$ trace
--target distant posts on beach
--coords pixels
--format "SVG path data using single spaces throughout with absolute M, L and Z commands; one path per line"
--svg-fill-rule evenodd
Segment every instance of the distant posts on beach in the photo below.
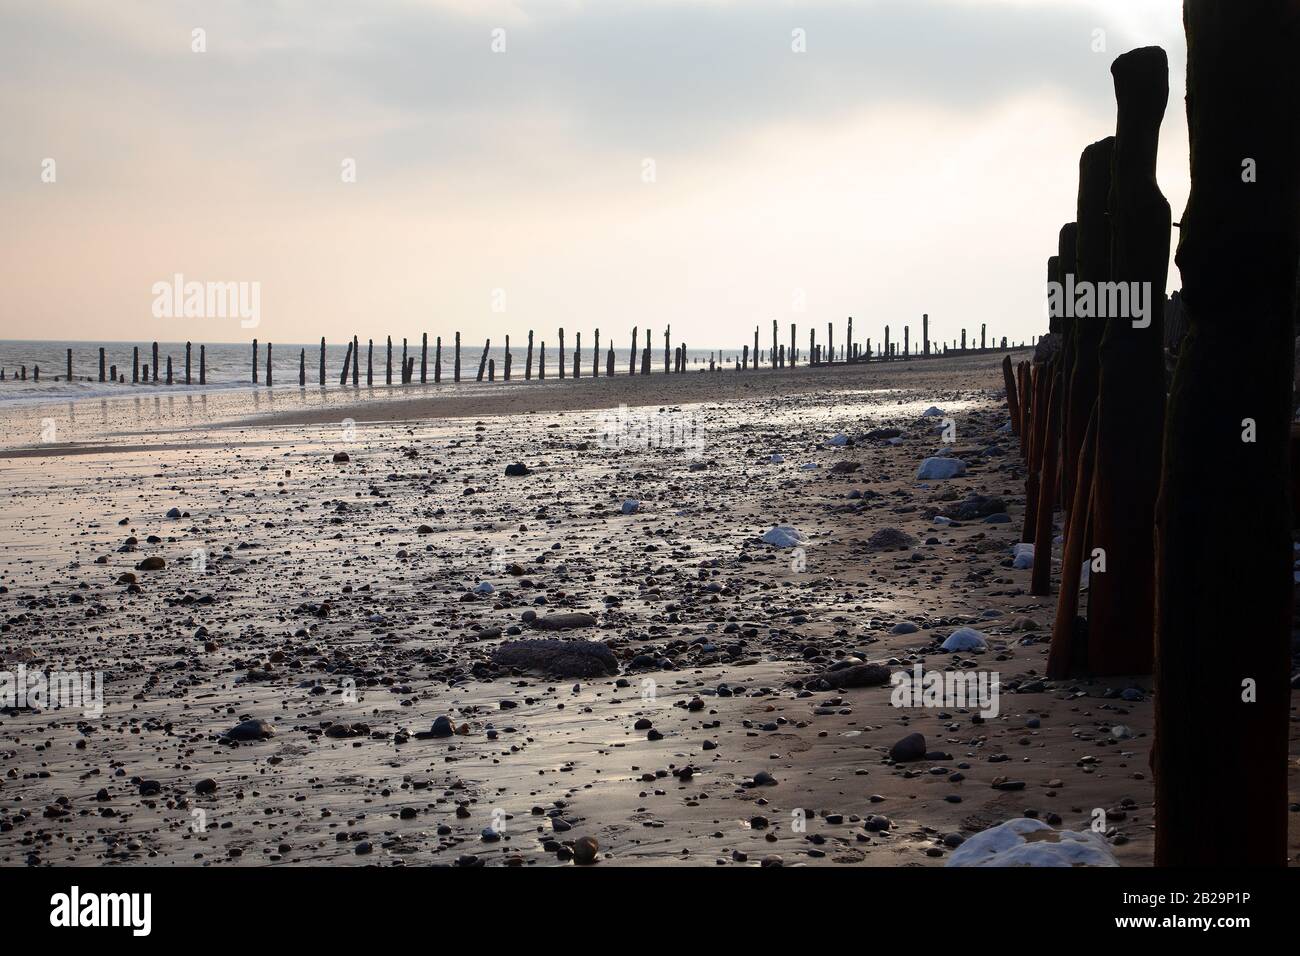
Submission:
M 564 340 L 564 330 L 562 327 L 558 329 L 559 349 L 559 354 L 558 367 L 559 377 L 562 381 L 566 376 L 566 356 Z
M 188 385 L 192 384 L 191 373 L 192 343 L 187 340 L 185 348 L 185 384 Z
M 486 339 L 485 345 L 477 372 L 476 378 L 476 382 L 482 382 L 486 369 L 490 347 L 490 339 Z
M 252 384 L 259 384 L 259 374 L 258 370 L 259 362 L 259 356 L 258 341 L 255 337 L 252 342 Z M 155 368 L 157 360 L 156 351 L 155 350 L 154 359 Z
M 268 342 L 266 346 L 266 384 L 268 388 L 272 385 L 272 343 Z M 170 356 L 168 359 L 168 374 L 170 379 Z
M 420 380 L 421 384 L 426 384 L 427 380 L 427 363 L 428 341 L 428 335 L 426 331 L 422 336 L 420 367 Z
M 572 365 L 573 369 L 573 377 L 576 379 L 580 378 L 581 354 L 581 333 L 576 331 Z
M 639 327 L 634 327 L 632 331 L 632 343 L 629 364 L 629 374 L 634 376 L 636 369 L 636 364 L 637 348 L 639 333 Z
M 923 356 L 927 358 L 930 356 L 930 343 L 928 327 L 928 314 L 923 314 L 922 321 L 922 334 Z
M 461 333 L 457 331 L 454 335 L 453 378 L 454 383 L 459 383 L 461 378 Z
M 434 380 L 435 384 L 439 384 L 441 379 L 441 367 L 442 363 L 441 348 L 441 336 L 436 336 L 435 341 Z
M 324 388 L 326 384 L 326 341 L 323 336 L 320 341 L 319 354 L 319 387 Z
M 159 347 L 157 342 L 152 342 L 152 349 L 153 381 L 157 385 L 159 378 Z
M 531 380 L 532 376 L 534 343 L 534 331 L 530 329 L 528 333 L 525 367 L 525 381 Z
M 592 373 L 592 378 L 599 378 L 600 342 L 600 331 L 598 327 L 594 332 L 593 362 Z
M 300 367 L 299 382 L 300 388 L 305 388 L 306 380 L 305 348 L 300 348 Z

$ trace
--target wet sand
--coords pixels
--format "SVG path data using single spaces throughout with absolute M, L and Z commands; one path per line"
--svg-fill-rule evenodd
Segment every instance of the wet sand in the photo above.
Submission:
M 1096 807 L 1107 810 L 1108 841 L 1122 865 L 1151 863 L 1150 678 L 1043 682 L 1054 600 L 1029 596 L 1029 571 L 1010 567 L 1023 513 L 1023 466 L 1000 399 L 999 355 L 891 365 L 484 386 L 468 394 L 312 404 L 291 398 L 169 419 L 117 408 L 83 412 L 76 442 L 0 451 L 8 501 L 0 513 L 0 666 L 105 672 L 104 716 L 63 709 L 0 713 L 0 864 L 294 865 L 567 864 L 576 839 L 595 837 L 602 865 L 646 864 L 939 866 L 962 837 L 1028 812 L 1064 828 L 1087 830 Z M 888 686 L 820 689 L 816 676 L 852 659 L 996 671 L 1001 678 L 1000 715 L 981 722 L 972 708 L 894 708 Z M 589 612 L 597 623 L 561 635 L 605 641 L 617 659 L 618 673 L 561 679 L 496 663 L 493 650 L 514 639 L 556 636 L 527 623 L 527 613 Z M 602 412 L 623 405 L 701 427 L 700 448 L 605 446 Z M 932 405 L 957 429 L 949 452 L 968 463 L 964 477 L 918 483 L 917 464 L 943 447 Z M 975 494 L 1002 499 L 1009 522 L 933 520 Z M 963 624 L 988 635 L 985 652 L 942 653 L 937 644 Z M 232 745 L 220 736 L 250 717 L 274 724 L 274 737 Z M 775 525 L 793 525 L 809 538 L 800 555 L 759 541 Z M 893 762 L 889 748 L 912 732 L 925 734 L 926 758 Z M 897 551 L 872 546 L 883 528 L 910 536 Z M 898 443 L 864 437 L 881 426 L 902 429 Z M 442 715 L 461 732 L 427 737 Z M 164 558 L 164 570 L 136 570 L 151 556 Z

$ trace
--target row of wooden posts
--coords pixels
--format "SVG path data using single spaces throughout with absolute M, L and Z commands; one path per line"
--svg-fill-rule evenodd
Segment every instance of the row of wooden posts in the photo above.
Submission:
M 1273 2 L 1245 5 L 1186 0 L 1192 186 L 1177 257 L 1189 327 L 1168 384 L 1160 310 L 1145 328 L 1127 315 L 1094 320 L 1053 314 L 1048 337 L 1031 362 L 1002 362 L 1011 423 L 1027 465 L 1025 521 L 1020 539 L 1035 544 L 1031 594 L 1051 595 L 1054 512 L 1059 506 L 1064 530 L 1055 619 L 1045 675 L 1050 679 L 1153 675 L 1156 721 L 1151 760 L 1155 786 L 1156 865 L 1282 865 L 1287 861 L 1289 680 L 1293 601 L 1290 484 L 1292 363 L 1300 209 L 1300 19 Z M 1172 213 L 1154 178 L 1159 131 L 1169 92 L 1165 51 L 1152 46 L 1123 54 L 1111 65 L 1118 108 L 1115 135 L 1089 145 L 1081 155 L 1076 220 L 1062 227 L 1048 270 L 1049 281 L 1151 283 L 1158 304 L 1166 287 Z M 1258 162 L 1258 182 L 1241 176 L 1243 154 Z M 1080 616 L 1083 567 L 1089 567 L 1086 619 Z M 1231 806 L 1233 825 L 1221 825 L 1223 809 Z
M 884 326 L 884 347 L 873 351 L 870 337 L 864 344 L 853 341 L 853 318 L 848 317 L 848 344 L 834 350 L 834 323 L 828 323 L 826 347 L 817 344 L 815 330 L 809 330 L 809 365 L 820 366 L 840 362 L 887 361 L 912 358 L 909 327 L 905 325 L 901 355 L 897 341 L 891 343 L 889 325 Z M 186 342 L 183 377 L 174 375 L 171 355 L 165 356 L 166 370 L 163 374 L 158 342 L 153 342 L 150 362 L 140 363 L 140 347 L 132 347 L 131 383 L 194 384 L 193 343 Z M 779 325 L 773 320 L 772 346 L 765 356 L 773 368 L 795 367 L 801 357 L 796 346 L 797 325 L 791 323 L 789 347 L 777 341 Z M 646 330 L 642 348 L 638 328 L 633 328 L 628 374 L 650 374 L 652 361 L 651 332 Z M 570 370 L 573 378 L 581 378 L 581 333 L 576 333 L 571 365 L 566 367 L 565 332 L 559 329 L 558 376 L 563 379 Z M 687 345 L 671 346 L 671 326 L 664 333 L 664 372 L 683 372 L 687 369 Z M 272 343 L 265 343 L 264 376 L 259 368 L 259 344 L 255 338 L 252 344 L 252 383 L 273 385 Z M 360 342 L 356 336 L 348 344 L 339 383 L 346 386 L 350 371 L 353 385 L 360 383 Z M 941 344 L 934 354 L 967 354 L 993 350 L 986 346 L 986 327 L 981 324 L 978 348 L 967 348 L 967 332 L 963 329 L 959 340 Z M 747 343 L 734 361 L 738 370 L 757 369 L 763 359 L 756 326 L 752 353 Z M 407 340 L 403 338 L 398 373 L 399 384 L 412 384 L 415 380 L 415 356 L 410 354 Z M 476 373 L 476 381 L 496 380 L 496 360 L 490 357 L 491 339 L 485 342 Z M 117 364 L 107 365 L 105 347 L 99 347 L 99 382 L 126 382 L 125 372 L 119 373 Z M 422 335 L 419 358 L 419 383 L 428 382 L 428 333 Z M 384 370 L 385 384 L 393 385 L 393 340 L 387 337 Z M 453 381 L 461 382 L 461 334 L 454 333 Z M 433 382 L 442 380 L 442 338 L 438 336 L 434 343 Z M 531 380 L 533 372 L 534 333 L 529 331 L 523 378 Z M 928 357 L 933 353 L 927 314 L 922 317 L 923 337 L 919 356 Z M 366 352 L 366 384 L 374 384 L 374 340 L 368 340 Z M 198 345 L 197 384 L 206 385 L 206 346 Z M 503 379 L 511 381 L 513 360 L 509 336 L 505 337 Z M 592 377 L 600 376 L 600 331 L 596 329 L 591 368 Z M 319 353 L 318 382 L 326 386 L 326 341 L 322 336 Z M 541 340 L 538 349 L 537 378 L 546 378 L 546 343 Z M 614 376 L 616 361 L 614 345 L 609 344 L 604 363 L 605 376 Z M 299 355 L 299 386 L 307 385 L 306 348 Z M 66 380 L 73 380 L 73 349 L 66 350 Z M 19 366 L 18 378 L 27 380 L 27 366 Z M 40 367 L 33 365 L 33 380 L 40 381 Z M 717 364 L 711 356 L 708 368 L 716 371 Z M 1007 337 L 1001 338 L 1001 348 L 1008 348 Z M 5 370 L 0 368 L 0 381 L 5 379 Z

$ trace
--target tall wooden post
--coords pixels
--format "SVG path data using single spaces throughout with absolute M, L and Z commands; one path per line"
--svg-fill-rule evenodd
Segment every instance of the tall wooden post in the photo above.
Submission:
M 206 385 L 206 366 L 205 345 L 201 343 L 199 353 L 199 385 Z
M 427 362 L 428 340 L 427 331 L 422 334 L 422 339 L 420 363 L 420 380 L 421 384 L 426 384 L 427 380 Z
M 510 338 L 508 334 L 505 337 L 505 352 L 503 362 L 503 381 L 510 381 L 511 376 L 512 360 L 510 345 Z
M 454 335 L 454 350 L 453 373 L 453 379 L 454 383 L 459 383 L 461 379 L 461 334 L 458 330 Z M 531 343 L 531 332 L 530 334 L 530 345 Z
M 271 387 L 273 383 L 272 380 L 273 376 L 272 357 L 272 343 L 268 342 L 266 346 L 266 383 L 267 387 Z M 168 356 L 168 379 L 170 385 L 171 367 L 170 356 Z
M 326 383 L 326 340 L 322 336 L 319 349 L 319 387 L 324 388 Z
M 1128 314 L 1108 317 L 1099 351 L 1098 420 L 1092 512 L 1092 547 L 1105 553 L 1106 571 L 1090 576 L 1088 647 L 1089 672 L 1096 674 L 1148 673 L 1153 667 L 1155 596 L 1155 510 L 1160 480 L 1165 394 L 1163 315 L 1171 226 L 1171 209 L 1155 182 L 1159 132 L 1168 97 L 1168 60 L 1162 48 L 1148 47 L 1121 55 L 1112 65 L 1118 112 L 1108 213 L 1112 234 L 1111 281 L 1137 284 L 1149 292 L 1146 317 L 1137 319 L 1132 300 Z
M 66 377 L 67 381 L 71 382 L 73 377 L 73 372 L 72 349 L 69 347 L 66 351 Z
M 558 364 L 559 378 L 564 380 L 566 371 L 566 353 L 564 341 L 564 328 L 558 329 L 559 347 L 559 357 Z
M 99 355 L 99 380 L 101 383 L 105 381 L 106 377 L 106 355 L 104 347 L 99 347 L 98 353 Z
M 581 374 L 580 370 L 581 362 L 581 332 L 575 332 L 575 343 L 572 366 L 573 370 L 573 377 L 578 380 Z
M 599 378 L 600 339 L 600 331 L 597 327 L 594 331 L 593 361 L 592 378 Z
M 367 360 L 367 368 L 366 381 L 368 387 L 373 385 L 373 339 L 368 339 Z
M 665 330 L 664 363 L 664 371 L 666 374 L 670 372 L 671 334 L 671 325 L 668 325 Z
M 528 335 L 528 341 L 526 354 L 525 377 L 526 380 L 531 380 L 532 374 L 534 339 L 534 334 L 533 330 L 529 330 Z
M 632 337 L 632 345 L 629 366 L 629 375 L 635 374 L 636 369 L 635 367 L 636 363 L 637 347 L 639 335 L 639 328 L 634 326 Z
M 252 384 L 259 384 L 259 375 L 258 371 L 259 363 L 258 339 L 254 338 L 252 344 Z M 157 364 L 156 347 L 153 361 L 155 368 Z
M 490 339 L 486 339 L 476 377 L 476 382 L 481 382 L 485 372 L 490 349 Z
M 359 338 L 355 334 L 353 338 L 352 369 L 352 380 L 354 388 L 359 385 Z
M 441 337 L 437 336 L 435 342 L 434 383 L 439 385 L 441 378 L 441 367 L 442 363 L 441 354 Z
M 299 380 L 300 388 L 305 387 L 306 376 L 305 355 L 305 347 L 300 350 L 300 371 Z
M 1188 39 L 1187 98 L 1192 178 L 1176 256 L 1190 330 L 1181 347 L 1167 409 L 1163 474 L 1158 521 L 1160 567 L 1155 688 L 1155 864 L 1170 867 L 1285 866 L 1288 855 L 1289 689 L 1290 637 L 1294 591 L 1289 496 L 1289 460 L 1297 264 L 1300 248 L 1300 49 L 1300 13 L 1294 0 L 1259 0 L 1253 3 L 1186 0 L 1183 17 Z M 1232 826 L 1220 826 L 1224 807 L 1232 807 Z
M 930 355 L 930 341 L 928 331 L 928 314 L 923 314 L 922 326 L 923 344 L 923 356 L 928 358 Z
M 159 377 L 159 347 L 157 342 L 152 342 L 152 355 L 153 381 L 157 384 Z

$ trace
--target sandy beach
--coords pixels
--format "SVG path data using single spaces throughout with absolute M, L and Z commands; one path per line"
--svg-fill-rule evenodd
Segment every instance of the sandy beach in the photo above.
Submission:
M 1151 678 L 1044 681 L 1054 601 L 1028 595 L 1029 570 L 1012 567 L 1024 506 L 1024 465 L 1007 424 L 998 355 L 829 368 L 554 382 L 367 398 L 335 390 L 326 406 L 286 393 L 179 413 L 128 400 L 76 409 L 75 443 L 11 445 L 0 454 L 8 501 L 0 513 L 0 648 L 5 666 L 103 673 L 103 717 L 73 709 L 7 709 L 0 718 L 0 864 L 355 865 L 564 865 L 594 837 L 597 859 L 615 864 L 939 866 L 972 833 L 1022 815 L 1081 832 L 1104 809 L 1105 839 L 1123 866 L 1152 862 Z M 998 675 L 999 709 L 894 707 L 889 685 L 860 686 L 844 676 L 857 662 Z M 614 664 L 584 675 L 503 663 L 502 646 L 546 637 L 604 642 Z M 921 460 L 941 454 L 965 461 L 963 476 L 919 482 Z M 962 626 L 985 636 L 984 650 L 946 652 L 938 645 Z M 224 736 L 243 721 L 266 720 L 274 735 L 240 742 Z M 776 525 L 804 536 L 796 549 L 761 542 Z M 24 408 L 9 437 L 56 412 Z M 904 760 L 894 745 L 918 732 L 924 745 Z M 1289 779 L 1296 800 L 1299 745 L 1293 728 Z M 620 408 L 644 431 L 609 430 Z M 692 442 L 641 441 L 643 433 L 691 435 Z M 547 619 L 578 623 L 571 631 L 544 630 Z

